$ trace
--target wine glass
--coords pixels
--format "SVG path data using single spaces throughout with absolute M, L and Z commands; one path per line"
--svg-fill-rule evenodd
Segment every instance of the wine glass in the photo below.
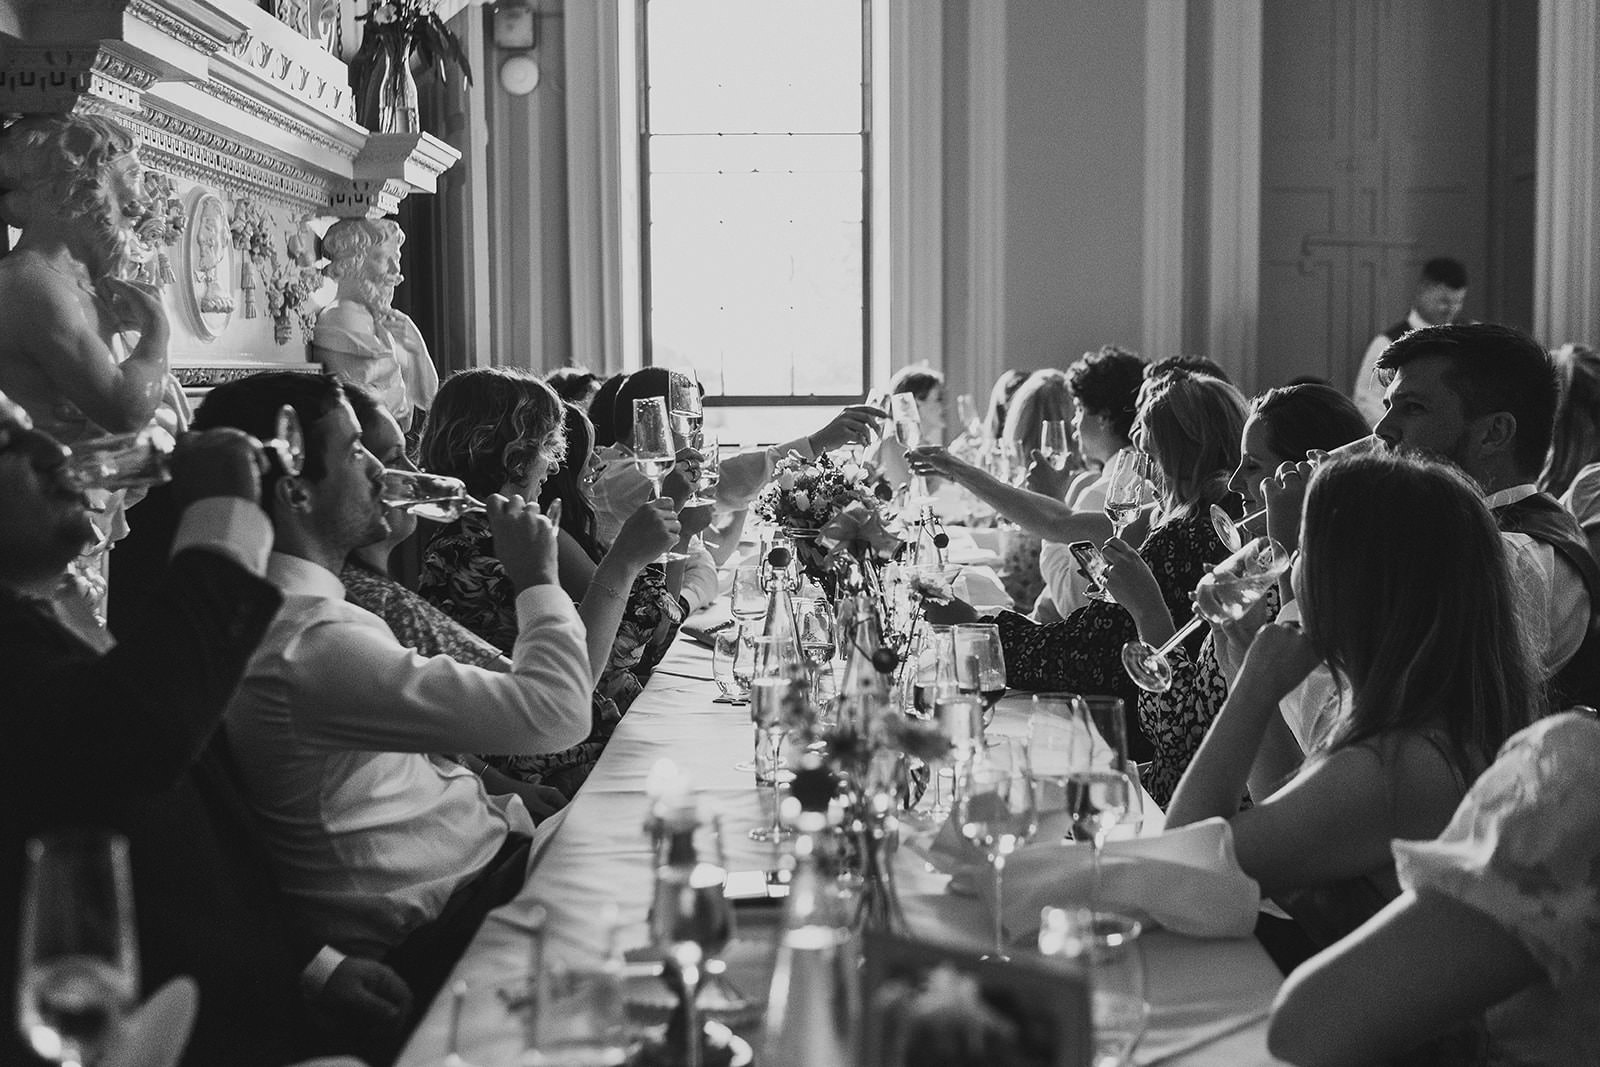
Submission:
M 1047 419 L 1041 423 L 1040 455 L 1052 470 L 1059 472 L 1065 469 L 1070 455 L 1071 441 L 1071 433 L 1070 424 L 1063 420 Z
M 676 451 L 665 399 L 661 397 L 636 398 L 633 402 L 633 455 L 638 467 L 651 484 L 655 499 L 661 496 L 665 476 L 672 470 L 676 462 Z M 656 561 L 664 564 L 687 559 L 686 553 L 668 551 Z
M 828 706 L 837 695 L 832 666 L 837 652 L 835 612 L 826 599 L 818 597 L 797 597 L 792 600 L 801 648 L 806 658 L 812 699 L 819 706 Z
M 1075 758 L 1080 749 L 1089 743 L 1079 697 L 1072 693 L 1041 692 L 1033 695 L 1029 725 L 1030 759 L 1035 787 L 1035 801 L 1041 820 L 1054 816 L 1065 816 L 1068 811 L 1069 783 Z
M 454 522 L 464 514 L 486 511 L 485 505 L 468 494 L 463 482 L 455 478 L 411 469 L 389 468 L 382 475 L 381 500 L 386 508 L 406 510 L 419 517 L 441 523 Z
M 962 427 L 969 438 L 975 442 L 981 441 L 983 434 L 983 422 L 972 394 L 962 394 L 957 397 L 957 407 L 958 417 Z
M 1006 691 L 1006 669 L 998 625 L 991 623 L 964 623 L 952 627 L 957 688 L 960 693 L 981 700 L 983 708 L 983 722 L 986 727 L 992 719 L 995 707 Z
M 1003 919 L 1003 873 L 1007 858 L 1030 839 L 1038 826 L 1026 742 L 1021 738 L 1003 737 L 991 746 L 980 750 L 968 768 L 965 785 L 957 807 L 957 819 L 962 835 L 983 853 L 992 867 L 995 896 L 993 914 L 994 959 L 1006 960 Z
M 1196 631 L 1206 620 L 1220 624 L 1241 619 L 1277 582 L 1290 565 L 1291 555 L 1279 542 L 1267 537 L 1258 537 L 1243 546 L 1202 577 L 1194 591 L 1198 614 L 1157 649 L 1140 639 L 1126 643 L 1121 654 L 1125 669 L 1138 686 L 1148 692 L 1164 693 L 1172 686 L 1172 671 L 1168 654 Z
M 720 481 L 720 443 L 716 435 L 697 429 L 690 439 L 692 446 L 701 453 L 695 484 L 695 492 L 686 505 L 703 506 L 716 504 L 716 497 L 710 493 Z
M 1069 705 L 1087 742 L 1070 749 L 1067 785 L 1067 805 L 1076 838 L 1090 843 L 1092 867 L 1090 907 L 1093 911 L 1098 903 L 1101 853 L 1109 831 L 1120 822 L 1130 806 L 1133 786 L 1127 772 L 1125 705 L 1120 698 L 1084 695 Z
M 746 640 L 746 630 L 742 622 L 736 621 L 731 625 L 724 627 L 716 632 L 713 638 L 713 678 L 720 695 L 713 702 L 743 705 L 748 699 L 750 678 L 746 675 L 741 677 L 736 669 L 741 644 Z
M 920 412 L 917 399 L 914 393 L 907 392 L 890 395 L 890 417 L 896 438 L 908 453 L 917 448 L 922 440 Z M 925 480 L 920 474 L 913 474 L 908 484 L 907 503 L 919 506 L 928 503 L 931 499 Z
M 726 867 L 720 859 L 721 850 L 720 833 L 715 828 L 719 863 L 696 862 L 684 880 L 662 885 L 659 881 L 650 919 L 653 942 L 664 954 L 667 983 L 679 995 L 685 1045 L 680 1063 L 699 1065 L 702 1061 L 703 1027 L 697 1001 L 713 962 L 733 937 L 734 921 L 732 906 L 725 895 Z
M 1091 1062 L 1108 1067 L 1122 1067 L 1131 1061 L 1131 1056 L 1146 1027 L 1149 1010 L 1140 940 L 1142 925 L 1128 916 L 1081 909 L 1043 908 L 1038 944 L 1041 955 L 1075 960 L 1081 966 L 1090 983 L 1094 1051 Z
M 748 623 L 761 619 L 766 612 L 766 592 L 763 580 L 763 569 L 759 564 L 736 566 L 730 588 L 730 611 L 735 618 Z
M 45 834 L 28 842 L 20 937 L 17 1006 L 19 1030 L 32 1049 L 46 1061 L 80 1067 L 94 1060 L 122 1017 L 139 997 L 139 970 L 127 839 L 104 831 L 80 830 Z
M 792 724 L 803 720 L 804 691 L 796 679 L 779 668 L 769 676 L 756 678 L 752 683 L 750 708 L 759 746 L 764 734 L 769 748 L 771 773 L 770 782 L 761 782 L 758 756 L 758 785 L 770 784 L 772 791 L 772 822 L 768 825 L 755 827 L 747 833 L 751 840 L 774 843 L 781 842 L 793 836 L 793 832 L 784 826 L 781 819 L 781 784 L 779 772 L 783 741 Z M 775 657 L 782 655 L 774 648 L 770 653 Z
M 1129 448 L 1118 452 L 1109 463 L 1106 479 L 1107 487 L 1104 509 L 1113 526 L 1113 537 L 1119 538 L 1140 510 L 1156 498 L 1153 483 L 1154 466 L 1151 457 L 1145 452 Z

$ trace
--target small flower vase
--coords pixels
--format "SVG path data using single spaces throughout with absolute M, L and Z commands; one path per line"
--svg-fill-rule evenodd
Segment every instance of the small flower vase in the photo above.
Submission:
M 790 539 L 802 575 L 821 587 L 830 601 L 836 597 L 837 578 L 827 561 L 828 549 L 819 542 L 820 531 L 814 528 L 784 527 L 781 534 Z
M 419 112 L 419 97 L 417 84 L 411 70 L 411 50 L 409 42 L 385 49 L 385 68 L 380 83 L 377 133 L 412 133 L 421 131 Z

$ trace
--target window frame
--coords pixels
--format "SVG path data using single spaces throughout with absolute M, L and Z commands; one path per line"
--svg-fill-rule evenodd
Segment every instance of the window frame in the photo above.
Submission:
M 861 180 L 862 184 L 861 253 L 861 335 L 859 392 L 819 394 L 744 394 L 732 396 L 707 393 L 703 401 L 706 408 L 743 408 L 809 405 L 835 406 L 860 402 L 870 392 L 874 369 L 873 336 L 873 240 L 875 220 L 873 214 L 875 160 L 873 156 L 874 128 L 874 95 L 873 0 L 857 0 L 860 9 L 861 85 Z M 638 325 L 642 366 L 653 366 L 651 200 L 649 88 L 648 8 L 651 0 L 634 0 L 635 27 L 635 66 L 638 233 Z

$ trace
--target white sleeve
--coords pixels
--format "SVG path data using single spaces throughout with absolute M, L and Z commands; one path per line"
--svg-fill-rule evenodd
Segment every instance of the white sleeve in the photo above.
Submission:
M 1079 565 L 1065 543 L 1046 540 L 1041 545 L 1039 567 L 1050 597 L 1059 615 L 1064 618 L 1071 612 L 1087 603 L 1087 581 L 1078 573 Z
M 680 592 L 687 604 L 687 613 L 692 614 L 713 603 L 718 595 L 718 575 L 717 568 L 709 552 L 697 537 L 691 539 L 685 551 L 688 557 L 684 565 L 684 572 Z
M 590 732 L 592 681 L 584 627 L 570 599 L 554 584 L 529 587 L 516 597 L 519 631 L 507 673 L 464 665 L 446 655 L 425 657 L 399 644 L 375 615 L 371 626 L 344 616 L 318 620 L 306 628 L 285 658 L 297 662 L 299 678 L 290 682 L 296 691 L 320 694 L 317 714 L 295 720 L 308 738 L 343 748 L 429 753 L 450 751 L 529 753 L 559 751 L 581 742 Z

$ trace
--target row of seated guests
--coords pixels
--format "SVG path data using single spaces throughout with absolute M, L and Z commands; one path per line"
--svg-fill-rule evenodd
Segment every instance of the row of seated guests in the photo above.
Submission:
M 269 373 L 214 389 L 200 409 L 165 498 L 173 514 L 163 551 L 174 559 L 148 598 L 127 597 L 129 623 L 105 658 L 106 634 L 73 629 L 45 599 L 86 532 L 84 500 L 63 480 L 61 448 L 13 417 L 14 432 L 0 443 L 0 474 L 25 484 L 2 502 L 10 572 L 1 576 L 0 625 L 7 626 L 6 665 L 18 688 L 5 736 L 30 772 L 12 777 L 4 846 L 18 856 L 25 838 L 49 826 L 78 821 L 124 829 L 132 839 L 147 988 L 181 972 L 198 978 L 204 995 L 187 1063 L 280 1064 L 309 1053 L 357 1049 L 373 1064 L 386 1062 L 487 911 L 521 890 L 537 858 L 538 818 L 571 795 L 540 783 L 555 769 L 587 768 L 606 726 L 594 680 L 615 664 L 623 588 L 681 534 L 676 501 L 643 502 L 626 520 L 606 553 L 580 516 L 593 460 L 577 465 L 562 500 L 580 520 L 563 535 L 533 500 L 569 447 L 587 458 L 586 423 L 530 374 L 466 374 L 451 394 L 491 398 L 462 405 L 461 420 L 480 419 L 466 449 L 487 505 L 486 527 L 514 627 L 504 649 L 482 639 L 387 576 L 388 554 L 414 520 L 381 504 L 384 465 L 408 466 L 398 425 L 368 393 L 326 377 Z M 250 439 L 271 437 L 282 406 L 292 406 L 307 434 L 307 461 L 298 474 L 250 467 Z M 861 407 L 842 412 L 802 445 L 827 448 L 864 435 L 876 415 Z M 190 474 L 206 447 L 232 447 L 238 483 L 209 491 Z M 732 464 L 756 490 L 773 457 L 759 452 Z M 15 915 L 20 864 L 11 864 L 0 905 Z M 51 769 L 65 751 L 90 780 L 64 779 Z M 7 1030 L 5 1063 L 26 1058 Z M 565 535 L 585 558 L 562 559 Z M 160 530 L 155 510 L 142 528 Z

